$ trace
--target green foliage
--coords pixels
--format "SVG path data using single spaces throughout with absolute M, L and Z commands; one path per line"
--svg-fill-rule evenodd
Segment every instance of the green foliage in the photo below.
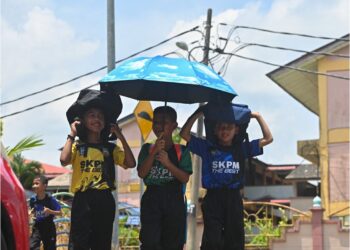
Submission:
M 173 131 L 172 138 L 173 142 L 177 144 L 178 144 L 180 143 L 182 139 L 180 135 L 179 136 L 180 130 L 181 129 L 177 128 Z
M 31 189 L 33 180 L 36 175 L 43 173 L 43 170 L 40 163 L 35 161 L 33 161 L 26 163 L 25 162 L 24 158 L 18 153 L 19 154 L 15 154 L 10 162 L 10 166 L 11 166 L 15 174 L 25 189 Z
M 44 145 L 43 140 L 38 138 L 37 136 L 30 136 L 24 138 L 19 142 L 12 148 L 7 147 L 6 150 L 7 155 L 10 157 L 14 156 L 15 154 L 19 154 L 24 151 L 32 149 L 32 148 Z
M 245 226 L 245 232 L 247 234 L 251 236 L 245 238 L 249 241 L 249 244 L 261 246 L 268 246 L 269 238 L 274 237 L 281 237 L 281 227 L 288 225 L 288 218 L 284 209 L 278 208 L 281 214 L 280 220 L 277 225 L 274 225 L 272 219 L 265 216 L 265 214 L 263 218 L 256 218 L 254 222 L 250 220 L 246 219 L 244 220 Z
M 0 118 L 0 137 L 4 136 L 3 135 L 3 122 Z
M 136 227 L 125 227 L 125 224 L 127 220 L 127 217 L 124 218 L 120 220 L 119 221 L 119 243 L 120 247 L 131 246 L 135 246 L 135 247 L 139 246 L 139 229 Z

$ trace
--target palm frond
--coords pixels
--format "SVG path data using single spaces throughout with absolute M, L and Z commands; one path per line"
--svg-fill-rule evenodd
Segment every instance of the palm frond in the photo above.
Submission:
M 43 140 L 38 138 L 38 137 L 33 135 L 33 136 L 26 137 L 24 138 L 20 141 L 12 148 L 6 148 L 6 152 L 9 157 L 11 157 L 16 154 L 20 153 L 26 150 L 32 149 L 32 148 L 44 145 Z

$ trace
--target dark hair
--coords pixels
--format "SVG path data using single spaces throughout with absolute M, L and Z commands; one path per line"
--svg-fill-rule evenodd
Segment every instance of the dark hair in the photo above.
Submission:
M 172 122 L 176 122 L 177 120 L 177 115 L 176 110 L 169 106 L 161 106 L 154 109 L 154 115 L 162 114 L 167 116 Z
M 48 178 L 47 180 L 46 176 L 42 175 L 37 175 L 34 177 L 34 181 L 35 179 L 39 179 L 42 184 L 47 185 L 48 183 Z

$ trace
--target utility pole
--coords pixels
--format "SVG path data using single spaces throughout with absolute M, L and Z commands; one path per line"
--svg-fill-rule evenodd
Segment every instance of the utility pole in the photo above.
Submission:
M 114 0 L 107 0 L 107 70 L 108 72 L 112 71 L 115 67 L 115 27 L 114 4 Z M 116 209 L 114 221 L 113 225 L 112 244 L 112 249 L 115 250 L 119 249 L 119 235 L 118 230 L 119 225 L 119 220 L 118 197 L 118 169 L 116 169 L 115 173 L 116 187 L 115 192 L 114 190 L 113 194 L 115 201 Z
M 197 213 L 199 209 L 198 203 L 199 191 L 199 187 L 201 167 L 201 159 L 196 155 L 194 155 L 193 160 L 193 169 L 191 191 L 191 205 L 194 205 L 192 212 L 189 216 L 188 221 L 188 242 L 189 250 L 194 250 L 198 249 L 197 244 L 196 234 L 197 224 Z M 205 29 L 205 41 L 203 53 L 203 64 L 208 65 L 209 61 L 210 32 L 211 28 L 212 9 L 208 9 L 207 14 L 207 19 Z M 203 117 L 200 117 L 197 122 L 197 136 L 202 138 L 203 134 L 203 130 L 204 122 Z M 205 104 L 201 103 L 200 106 Z
M 144 183 L 142 178 L 140 178 L 140 184 L 139 182 L 140 191 L 140 195 L 139 197 L 140 203 L 139 202 L 140 206 L 141 208 L 141 201 L 144 191 Z M 142 134 L 141 133 L 141 137 L 140 144 L 141 142 L 140 147 L 141 149 L 145 141 Z

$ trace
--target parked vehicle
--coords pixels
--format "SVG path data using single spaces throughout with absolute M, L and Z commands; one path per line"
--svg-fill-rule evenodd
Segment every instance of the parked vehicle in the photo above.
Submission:
M 3 150 L 4 146 L 0 144 L 1 148 L 0 164 L 1 184 L 1 250 L 29 250 L 29 239 L 28 210 L 26 202 L 25 193 L 23 188 L 10 166 Z
M 127 227 L 139 227 L 140 225 L 140 208 L 129 204 L 124 202 L 119 202 L 118 206 L 119 210 L 119 219 L 120 221 L 126 219 L 125 224 L 123 224 Z
M 128 227 L 136 227 L 140 226 L 140 208 L 125 202 L 120 202 L 118 203 L 119 215 L 119 220 L 121 221 L 125 221 L 125 226 Z M 74 194 L 67 192 L 60 192 L 56 193 L 53 193 L 52 196 L 56 198 L 60 203 L 63 207 L 65 207 L 70 208 L 72 203 L 73 198 Z

